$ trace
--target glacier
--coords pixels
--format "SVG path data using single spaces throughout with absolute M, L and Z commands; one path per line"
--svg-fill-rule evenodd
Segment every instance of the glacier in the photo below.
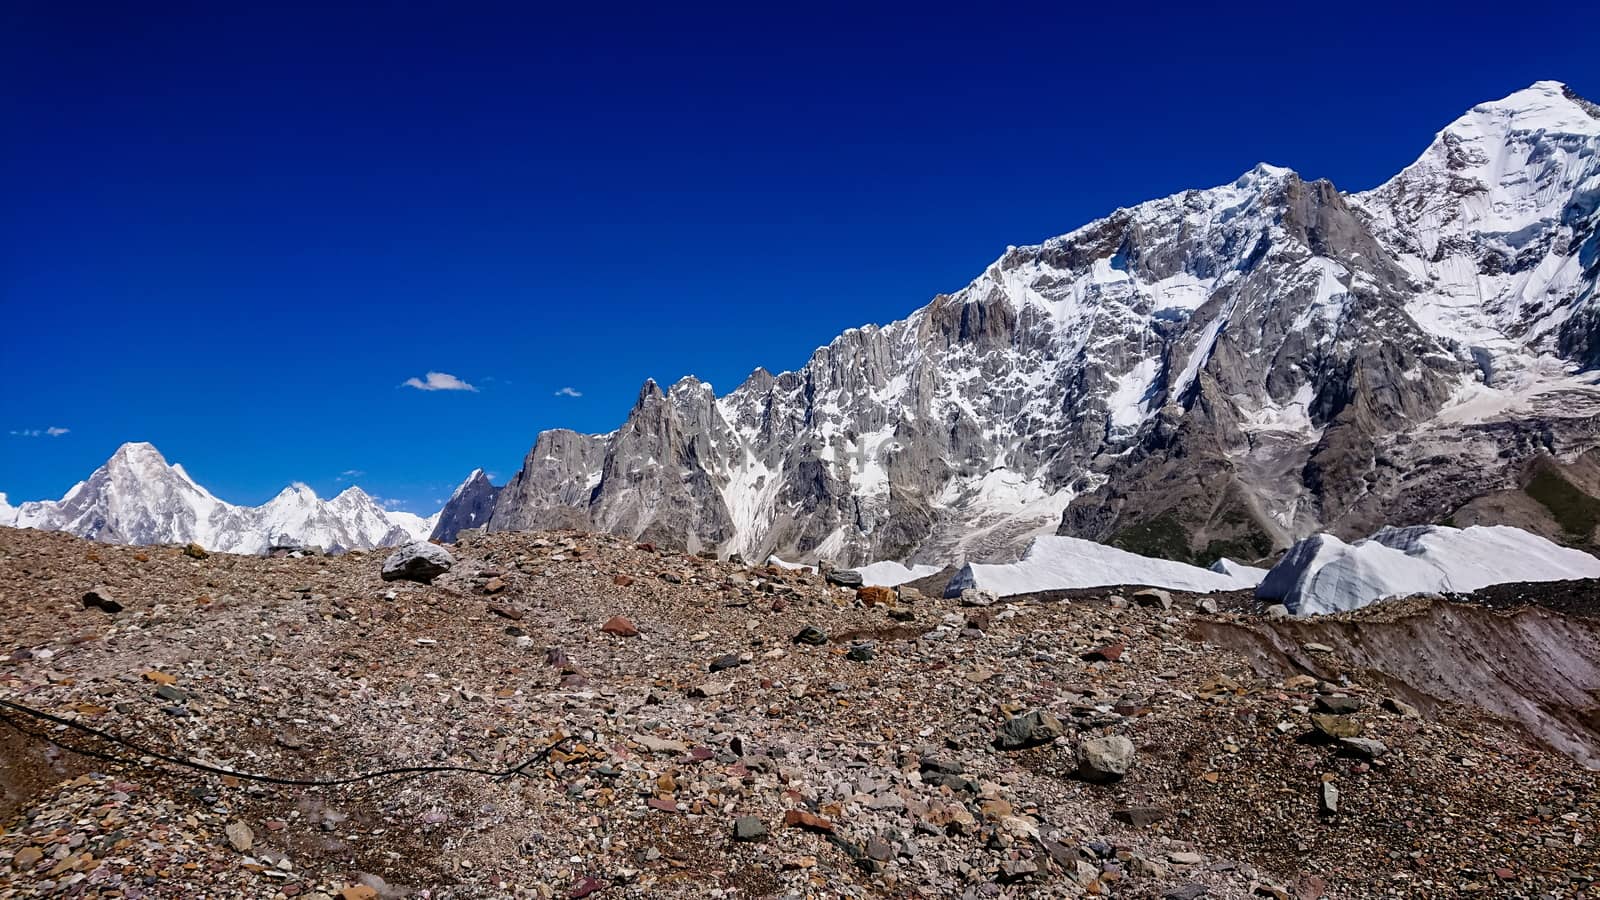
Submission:
M 1264 578 L 1256 590 L 1259 598 L 1283 603 L 1293 614 L 1312 615 L 1354 610 L 1383 599 L 1416 594 L 1471 591 L 1494 584 L 1600 578 L 1600 558 L 1510 526 L 1473 526 L 1463 529 L 1438 525 L 1383 528 L 1365 540 L 1347 543 L 1329 534 L 1318 534 L 1298 542 Z

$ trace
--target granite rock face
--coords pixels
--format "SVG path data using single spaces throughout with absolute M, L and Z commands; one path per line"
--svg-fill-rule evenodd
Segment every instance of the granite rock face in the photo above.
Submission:
M 1203 565 L 1220 556 L 1257 560 L 1316 530 L 1357 537 L 1382 525 L 1442 520 L 1483 495 L 1518 490 L 1537 459 L 1567 463 L 1595 448 L 1600 393 L 1572 373 L 1600 362 L 1600 228 L 1600 114 L 1561 85 L 1543 81 L 1497 102 L 1482 104 L 1445 128 L 1417 161 L 1384 185 L 1357 195 L 1264 163 L 1229 184 L 1142 203 L 1035 246 L 1010 248 L 970 284 L 889 325 L 852 328 L 817 350 L 801 370 L 775 375 L 760 369 L 723 397 L 691 376 L 665 390 L 648 381 L 622 427 L 605 436 L 546 431 L 493 505 L 491 531 L 582 526 L 690 549 L 850 564 L 883 559 L 939 563 L 1013 558 L 1034 534 L 1058 532 Z
M 453 542 L 462 529 L 486 527 L 494 507 L 500 489 L 494 486 L 482 469 L 475 469 L 455 491 L 442 509 L 431 536 L 432 541 Z

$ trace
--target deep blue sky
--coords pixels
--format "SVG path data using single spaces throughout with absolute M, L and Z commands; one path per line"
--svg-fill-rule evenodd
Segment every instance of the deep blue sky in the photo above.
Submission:
M 368 491 L 426 513 L 475 465 L 509 478 L 541 428 L 613 429 L 645 379 L 697 374 L 726 392 L 756 366 L 790 370 L 846 326 L 899 319 L 937 293 L 960 288 L 1010 244 L 1033 243 L 1140 200 L 1229 181 L 1262 159 L 1356 190 L 1377 184 L 1419 154 L 1436 130 L 1471 106 L 1548 77 L 1600 96 L 1600 30 L 1584 4 L 1541 5 L 1535 14 L 1479 16 L 1455 4 L 1209 6 L 964 4 L 960 9 L 755 4 L 698 13 L 666 5 L 565 4 L 560 12 L 467 3 L 384 4 L 404 9 L 133 3 L 9 2 L 0 4 L 0 272 L 6 387 L 0 398 L 0 488 L 14 501 L 58 496 L 126 440 L 150 440 L 227 501 L 260 503 L 293 479 L 331 495 L 349 470 Z M 400 385 L 431 370 L 454 374 L 480 390 L 423 392 Z M 70 428 L 56 437 L 11 433 Z

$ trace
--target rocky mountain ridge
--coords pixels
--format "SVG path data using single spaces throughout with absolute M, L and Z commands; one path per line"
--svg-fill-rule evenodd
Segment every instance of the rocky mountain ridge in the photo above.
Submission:
M 970 284 L 887 326 L 850 329 L 816 352 L 801 370 L 775 375 L 760 369 L 724 397 L 691 376 L 666 389 L 647 381 L 622 428 L 605 435 L 545 431 L 492 506 L 489 530 L 578 527 L 758 558 L 953 562 L 1014 557 L 1032 535 L 1059 531 L 1154 555 L 1205 563 L 1222 555 L 1257 560 L 1316 530 L 1357 537 L 1385 524 L 1442 521 L 1461 511 L 1474 522 L 1495 521 L 1497 507 L 1474 501 L 1521 491 L 1531 470 L 1592 461 L 1600 394 L 1587 370 L 1600 363 L 1596 284 L 1600 263 L 1600 113 L 1559 82 L 1540 82 L 1498 101 L 1479 105 L 1445 128 L 1413 164 L 1380 187 L 1356 195 L 1263 163 L 1229 184 L 1141 203 L 1036 246 L 1011 248 Z M 1529 500 L 1517 515 L 1549 533 L 1551 521 Z
M 194 542 L 214 551 L 255 554 L 282 547 L 319 547 L 329 552 L 390 546 L 425 536 L 434 528 L 434 519 L 385 510 L 359 487 L 352 487 L 325 501 L 303 484 L 291 485 L 260 507 L 237 506 L 218 499 L 192 479 L 180 464 L 170 464 L 149 442 L 122 445 L 107 462 L 57 501 L 32 501 L 11 508 L 0 494 L 0 525 L 65 532 L 104 542 L 132 544 L 180 544 Z

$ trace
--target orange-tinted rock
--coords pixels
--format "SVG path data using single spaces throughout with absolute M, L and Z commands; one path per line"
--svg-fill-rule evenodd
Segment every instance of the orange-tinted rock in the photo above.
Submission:
M 619 615 L 611 617 L 602 627 L 602 632 L 623 637 L 633 637 L 638 636 L 639 632 L 635 625 L 626 618 Z
M 887 587 L 871 586 L 864 586 L 857 589 L 856 597 L 869 607 L 880 605 L 893 606 L 896 598 L 893 589 Z
M 797 809 L 790 809 L 785 812 L 784 823 L 787 827 L 797 827 L 821 833 L 833 833 L 834 825 L 828 820 L 805 811 Z

